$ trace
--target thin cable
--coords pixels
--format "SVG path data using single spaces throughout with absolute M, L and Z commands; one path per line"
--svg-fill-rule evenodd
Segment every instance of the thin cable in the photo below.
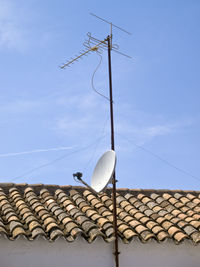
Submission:
M 34 168 L 17 176 L 12 179 L 11 178 L 11 182 L 12 182 L 17 179 L 24 177 L 24 176 L 32 173 L 42 168 L 46 167 L 55 163 L 63 159 L 79 152 L 82 151 L 86 150 L 96 144 L 96 142 L 99 142 L 99 140 L 104 138 L 107 135 L 105 135 L 100 138 L 99 138 L 94 142 L 87 146 L 80 149 L 74 151 L 70 153 L 64 155 L 53 160 Z
M 102 57 L 100 53 L 98 53 L 98 49 L 96 54 L 100 57 L 100 60 L 92 75 L 91 82 L 92 88 L 96 93 L 109 101 L 111 100 L 106 96 L 102 94 L 98 91 L 96 89 L 94 85 L 94 77 L 102 62 Z M 91 48 L 90 42 L 90 39 L 89 39 L 88 44 Z
M 200 181 L 200 178 L 196 176 L 193 175 L 187 171 L 182 169 L 171 163 L 167 160 L 163 158 L 151 151 L 147 149 L 140 145 L 135 144 L 131 139 L 131 141 L 126 137 L 118 133 L 115 133 L 120 136 L 126 140 L 130 143 L 134 145 L 135 147 L 139 148 L 149 154 L 153 156 L 166 164 L 171 167 L 175 169 L 180 172 L 184 173 L 184 174 L 193 178 L 197 180 L 198 181 Z

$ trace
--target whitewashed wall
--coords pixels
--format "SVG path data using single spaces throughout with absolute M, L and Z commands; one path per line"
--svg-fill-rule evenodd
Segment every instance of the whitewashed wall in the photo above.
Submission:
M 115 267 L 114 258 L 112 254 L 113 248 L 113 244 L 108 244 L 100 239 L 97 240 L 91 244 L 89 244 L 81 238 L 72 243 L 68 243 L 61 239 L 51 243 L 45 240 L 41 239 L 30 242 L 21 238 L 14 241 L 10 241 L 2 237 L 0 239 L 0 267 L 50 267 L 71 267 L 75 266 L 84 267 Z M 133 241 L 130 245 L 125 245 L 120 242 L 119 247 L 121 252 L 120 257 L 120 267 L 135 267 L 133 266 L 140 267 L 146 266 L 151 267 L 200 267 L 200 246 L 195 246 L 188 242 L 177 246 L 171 242 L 167 242 L 163 244 L 159 244 L 154 242 L 143 244 L 137 241 Z

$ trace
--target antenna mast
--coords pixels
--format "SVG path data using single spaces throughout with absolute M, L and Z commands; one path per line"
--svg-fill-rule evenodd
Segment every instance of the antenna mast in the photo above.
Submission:
M 105 48 L 108 52 L 108 62 L 109 84 L 109 93 L 110 111 L 110 115 L 111 137 L 111 148 L 114 152 L 115 150 L 114 127 L 113 103 L 112 82 L 111 56 L 111 50 L 129 58 L 131 58 L 131 57 L 119 51 L 119 46 L 117 45 L 113 45 L 112 42 L 112 28 L 115 27 L 126 33 L 130 35 L 131 33 L 114 24 L 92 13 L 89 14 L 109 24 L 110 24 L 110 35 L 108 35 L 106 39 L 102 40 L 99 40 L 91 36 L 90 32 L 87 35 L 89 39 L 84 43 L 84 45 L 87 49 L 82 52 L 77 56 L 61 66 L 60 68 L 63 69 L 68 66 L 69 66 L 84 56 L 93 51 L 99 52 L 101 53 Z M 116 193 L 116 185 L 117 179 L 116 181 L 115 171 L 114 171 L 112 180 L 113 188 L 112 196 L 113 200 L 113 222 L 115 241 L 114 245 L 115 265 L 117 267 L 119 267 L 119 254 L 120 254 L 118 246 L 118 237 L 117 220 L 117 216 Z M 81 179 L 82 174 L 81 173 L 78 173 L 73 175 L 77 176 L 79 181 L 80 181 L 94 191 L 90 186 Z M 93 48 L 90 44 L 94 44 Z
M 115 150 L 114 130 L 114 125 L 113 106 L 112 86 L 112 79 L 111 60 L 111 54 L 112 34 L 112 23 L 111 26 L 111 32 L 110 36 L 107 37 L 108 47 L 108 58 L 109 78 L 109 84 L 110 104 L 110 113 L 111 133 L 111 149 L 114 150 Z M 117 216 L 116 197 L 116 181 L 115 170 L 114 172 L 112 181 L 113 187 L 113 224 L 115 236 L 115 249 L 114 253 L 115 257 L 116 267 L 119 267 L 119 255 L 120 253 L 118 247 L 118 237 L 117 220 Z

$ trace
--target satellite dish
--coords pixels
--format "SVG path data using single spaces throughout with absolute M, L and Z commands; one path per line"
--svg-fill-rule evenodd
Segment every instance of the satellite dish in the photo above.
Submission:
M 91 188 L 94 190 L 98 193 L 102 191 L 108 184 L 111 180 L 115 169 L 116 161 L 116 155 L 115 151 L 111 150 L 110 150 L 106 152 L 105 152 L 98 161 L 96 165 L 92 176 L 91 183 Z

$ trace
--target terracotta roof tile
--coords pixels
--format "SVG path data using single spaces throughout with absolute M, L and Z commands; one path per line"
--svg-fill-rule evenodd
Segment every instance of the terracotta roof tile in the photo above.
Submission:
M 11 241 L 21 235 L 25 236 L 28 240 L 32 240 L 41 235 L 50 241 L 62 237 L 71 242 L 75 240 L 79 234 L 89 242 L 91 242 L 99 236 L 103 238 L 106 242 L 111 242 L 114 240 L 113 219 L 112 211 L 113 207 L 112 200 L 112 190 L 108 188 L 104 194 L 95 195 L 86 188 L 82 187 L 49 185 L 38 184 L 34 185 L 20 184 L 0 184 L 0 232 L 6 235 Z M 200 242 L 200 192 L 195 191 L 167 190 L 149 190 L 127 189 L 117 189 L 117 224 L 119 237 L 127 244 L 135 237 L 139 238 L 142 242 L 146 242 L 151 239 L 161 242 L 167 239 L 172 239 L 177 244 L 187 239 L 193 241 L 195 244 Z

